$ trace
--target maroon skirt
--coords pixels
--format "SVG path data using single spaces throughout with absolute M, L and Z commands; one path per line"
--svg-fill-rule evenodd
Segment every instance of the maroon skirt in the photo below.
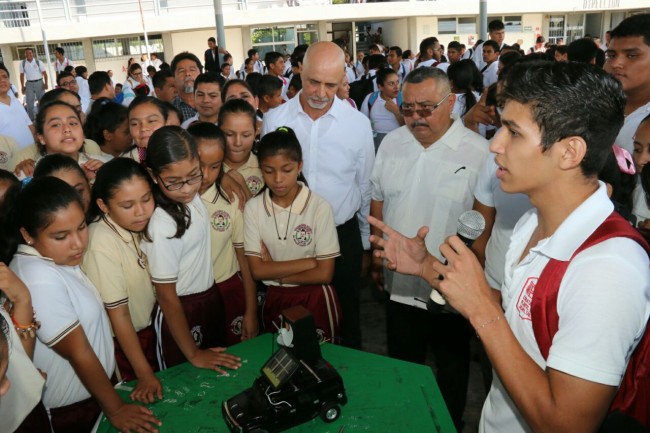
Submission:
M 241 342 L 242 327 L 244 314 L 246 309 L 244 288 L 242 279 L 240 273 L 235 273 L 232 277 L 220 283 L 216 284 L 223 300 L 224 310 L 223 314 L 225 334 L 225 342 L 228 347 Z
M 50 408 L 50 417 L 52 428 L 54 433 L 87 433 L 91 432 L 101 412 L 101 409 L 93 397 L 70 405 L 57 408 Z
M 283 310 L 298 305 L 303 305 L 312 315 L 320 341 L 328 340 L 336 343 L 339 338 L 339 326 L 342 316 L 339 301 L 333 286 L 324 284 L 325 285 L 304 285 L 292 287 L 267 286 L 266 297 L 263 309 L 264 326 L 267 332 L 275 332 L 280 324 L 280 316 Z
M 156 353 L 156 336 L 153 325 L 150 325 L 137 332 L 137 336 L 144 355 L 149 364 L 152 368 L 154 372 L 158 370 L 158 365 Z M 137 378 L 133 369 L 126 355 L 119 344 L 117 338 L 114 338 L 115 355 L 117 367 L 122 380 L 127 381 L 135 380 Z
M 225 343 L 223 324 L 223 301 L 215 283 L 211 288 L 203 292 L 179 297 L 191 334 L 197 346 L 201 349 L 216 347 L 223 347 Z M 160 371 L 187 361 L 170 332 L 162 310 L 158 304 L 154 309 L 154 326 L 157 337 L 157 357 Z

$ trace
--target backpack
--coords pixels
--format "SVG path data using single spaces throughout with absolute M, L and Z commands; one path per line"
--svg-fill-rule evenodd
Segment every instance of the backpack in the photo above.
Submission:
M 632 239 L 642 246 L 650 257 L 650 247 L 641 234 L 634 229 L 627 221 L 616 212 L 612 212 L 608 218 L 594 231 L 574 253 L 569 261 L 560 261 L 551 259 L 542 272 L 536 284 L 531 305 L 531 316 L 534 335 L 542 356 L 547 359 L 553 338 L 558 329 L 559 317 L 557 311 L 557 299 L 561 281 L 572 259 L 582 251 L 594 245 L 611 238 L 620 237 Z M 638 344 L 627 365 L 621 384 L 611 405 L 607 420 L 617 411 L 625 417 L 633 418 L 646 427 L 650 427 L 650 334 L 646 323 L 646 331 Z
M 378 98 L 380 93 L 381 92 L 377 91 L 372 93 L 368 101 L 368 114 L 370 114 L 371 110 Z M 397 103 L 398 107 L 401 107 L 402 101 L 402 94 L 401 90 L 398 94 L 397 99 Z
M 374 81 L 376 78 L 376 76 L 371 78 L 362 78 L 350 84 L 350 90 L 349 94 L 351 99 L 353 99 L 357 107 L 361 107 L 366 96 L 374 91 Z
M 42 62 L 40 62 L 35 56 L 34 59 L 36 62 L 39 69 L 39 72 L 44 72 L 44 71 L 41 66 L 42 66 Z M 21 64 L 23 71 L 26 71 L 26 65 L 27 63 L 26 59 L 23 59 Z

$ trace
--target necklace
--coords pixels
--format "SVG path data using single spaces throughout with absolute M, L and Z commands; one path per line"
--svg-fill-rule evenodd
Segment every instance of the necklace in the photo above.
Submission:
M 133 233 L 134 232 L 130 232 L 136 252 L 138 256 L 137 262 L 139 266 L 143 269 L 145 269 L 147 264 L 147 260 L 146 256 L 140 249 Z
M 271 204 L 274 221 L 275 229 L 276 227 L 276 232 L 278 239 L 282 241 L 286 241 L 290 224 L 291 213 L 292 207 L 298 194 L 299 194 L 301 187 L 299 187 L 290 205 L 289 210 L 289 214 L 286 228 L 284 238 L 281 238 L 279 233 L 275 212 L 274 210 L 275 206 L 272 199 L 271 200 Z

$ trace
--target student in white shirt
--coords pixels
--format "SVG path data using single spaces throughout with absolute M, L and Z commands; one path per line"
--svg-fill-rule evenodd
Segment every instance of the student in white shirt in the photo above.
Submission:
M 486 88 L 498 81 L 498 70 L 499 46 L 495 41 L 489 40 L 482 45 L 484 66 L 480 70 L 483 76 L 483 86 Z
M 11 85 L 9 72 L 4 64 L 0 64 L 0 134 L 12 137 L 17 142 L 19 147 L 23 148 L 34 142 L 34 127 L 28 115 L 19 101 L 11 95 Z
M 26 96 L 27 112 L 30 119 L 34 119 L 34 104 L 39 101 L 48 88 L 48 76 L 44 63 L 34 57 L 34 53 L 30 47 L 24 50 L 25 59 L 21 61 L 19 65 L 21 89 L 22 94 Z
M 202 179 L 196 142 L 184 129 L 174 126 L 166 126 L 154 132 L 147 149 L 147 166 L 155 184 L 154 191 L 157 206 L 147 228 L 141 248 L 146 253 L 158 303 L 154 320 L 158 341 L 158 360 L 162 370 L 186 361 L 197 367 L 211 369 L 225 374 L 224 368 L 235 369 L 241 367 L 240 358 L 226 353 L 223 347 L 224 338 L 222 330 L 222 302 L 219 292 L 214 283 L 210 258 L 210 240 L 208 214 L 198 194 Z
M 404 124 L 404 119 L 400 111 L 401 97 L 399 76 L 392 68 L 381 68 L 377 73 L 376 80 L 379 91 L 368 94 L 365 98 L 359 110 L 370 119 L 373 131 L 375 150 L 376 153 L 383 138 L 390 132 L 398 128 Z
M 112 425 L 120 431 L 139 430 L 153 432 L 160 423 L 148 408 L 124 403 L 115 391 L 110 381 L 115 365 L 109 323 L 95 287 L 79 268 L 88 239 L 88 231 L 81 202 L 75 190 L 61 180 L 51 177 L 44 177 L 32 181 L 24 187 L 19 198 L 17 209 L 19 233 L 15 233 L 10 240 L 16 252 L 10 267 L 29 289 L 40 326 L 36 331 L 37 339 L 34 354 L 34 366 L 48 373 L 47 384 L 43 396 L 43 402 L 50 415 L 54 432 L 77 431 L 90 431 L 100 413 L 104 411 Z
M 339 324 L 341 312 L 336 292 L 329 284 L 333 277 L 336 257 L 340 256 L 337 234 L 331 207 L 326 201 L 308 189 L 301 174 L 303 164 L 300 143 L 291 128 L 281 127 L 262 138 L 258 151 L 265 181 L 269 187 L 262 193 L 248 202 L 245 209 L 245 250 L 253 277 L 257 280 L 263 280 L 267 286 L 266 299 L 263 309 L 264 326 L 267 331 L 273 331 L 282 310 L 297 305 L 303 305 L 312 313 L 319 338 L 338 341 Z
M 57 75 L 64 71 L 66 67 L 70 66 L 74 66 L 66 56 L 65 58 L 65 52 L 64 48 L 60 47 L 55 47 L 55 70 Z

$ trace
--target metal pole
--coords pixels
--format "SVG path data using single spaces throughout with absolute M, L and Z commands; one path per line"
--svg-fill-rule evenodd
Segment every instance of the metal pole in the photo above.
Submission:
M 39 24 L 41 29 L 46 59 L 47 61 L 47 66 L 48 78 L 50 82 L 49 85 L 51 89 L 55 89 L 55 74 L 51 73 L 53 72 L 52 66 L 46 33 L 43 27 L 43 23 L 41 10 L 40 5 L 40 0 L 36 0 L 36 3 L 39 20 Z
M 487 30 L 487 0 L 480 0 L 480 14 L 479 18 L 480 26 L 480 31 L 479 38 L 485 41 L 487 38 L 488 33 Z
M 226 49 L 226 42 L 223 15 L 222 0 L 213 0 L 215 15 L 216 26 L 217 36 L 217 46 Z M 216 55 L 219 56 L 218 50 Z
M 139 8 L 140 12 L 143 31 L 144 35 L 145 43 L 145 48 L 147 56 L 149 62 L 151 61 L 150 56 L 149 44 L 148 39 L 148 35 L 146 29 L 145 23 L 142 6 L 142 0 L 138 0 Z M 144 67 L 143 73 L 143 77 L 147 75 L 146 71 L 146 67 Z

